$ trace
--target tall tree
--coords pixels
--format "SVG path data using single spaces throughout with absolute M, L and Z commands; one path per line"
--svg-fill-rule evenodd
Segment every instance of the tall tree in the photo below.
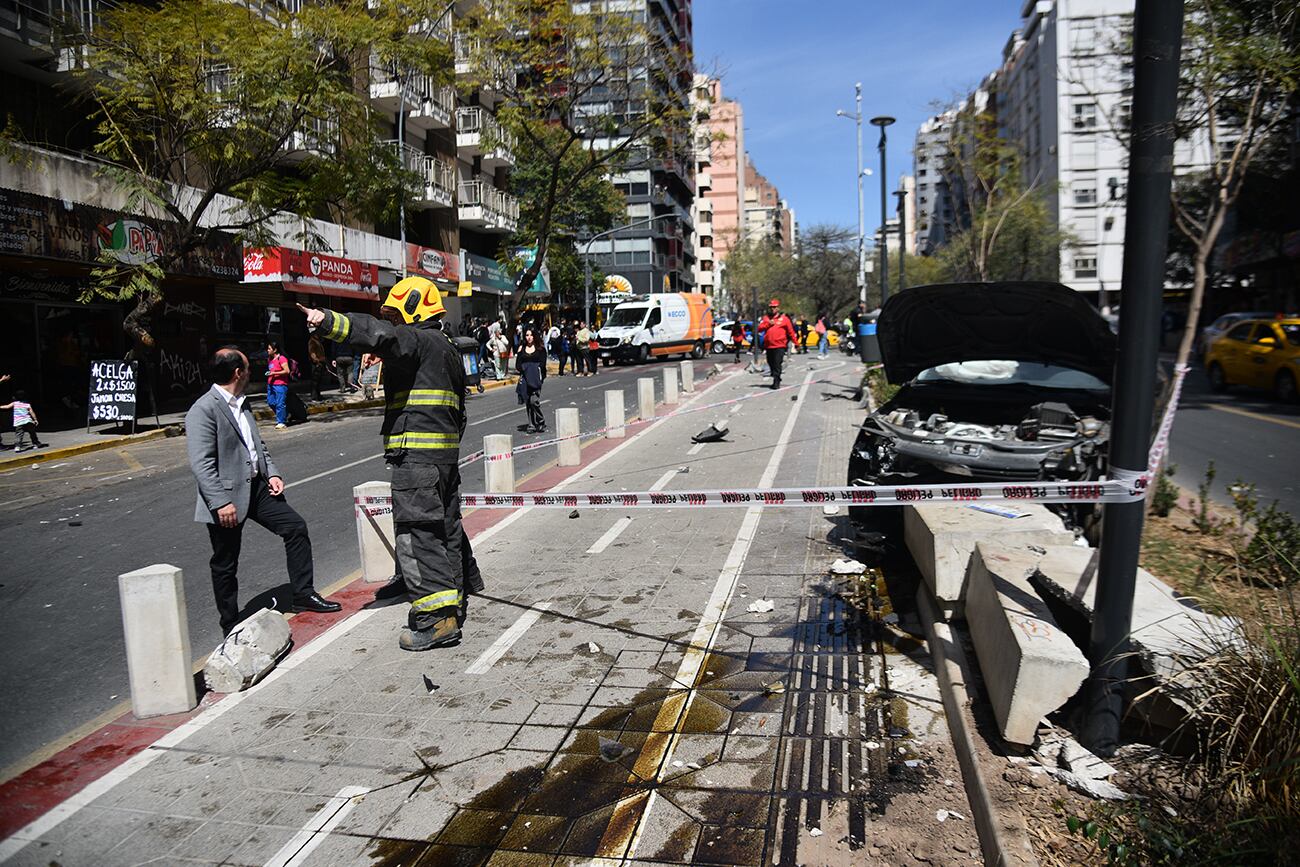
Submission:
M 1174 223 L 1191 245 L 1192 288 L 1185 327 L 1178 350 L 1176 363 L 1185 365 L 1192 351 L 1207 284 L 1211 278 L 1210 261 L 1231 209 L 1238 203 L 1253 163 L 1271 147 L 1288 124 L 1294 121 L 1294 100 L 1300 85 L 1300 6 L 1291 0 L 1187 0 L 1177 135 L 1183 141 L 1207 140 L 1209 166 L 1205 171 L 1180 178 L 1172 190 Z
M 650 165 L 656 160 L 687 161 L 691 152 L 686 91 L 690 84 L 691 57 L 678 53 L 624 3 L 602 1 L 578 4 L 565 0 L 497 0 L 478 6 L 457 24 L 472 85 L 493 91 L 503 99 L 486 108 L 531 152 L 541 176 L 534 193 L 522 203 L 538 255 L 518 279 L 514 302 L 517 310 L 540 270 L 553 236 L 553 226 L 591 177 L 605 175 L 633 165 Z
M 817 224 L 800 231 L 798 246 L 798 257 L 795 261 L 795 292 L 806 300 L 804 313 L 814 316 L 825 314 L 834 318 L 855 306 L 859 292 L 856 279 L 857 263 L 856 229 L 828 224 Z
M 797 264 L 794 259 L 783 255 L 774 239 L 745 239 L 729 251 L 726 261 L 726 279 L 733 302 L 740 311 L 749 311 L 754 303 L 754 293 L 757 292 L 760 308 L 766 305 L 769 298 L 788 292 L 796 282 Z
M 1020 144 L 1000 137 L 992 110 L 971 104 L 955 112 L 944 171 L 957 204 L 959 222 L 938 254 L 951 280 L 984 282 L 1000 280 L 1059 279 L 1059 252 L 1071 239 L 1057 227 L 1046 201 L 1053 189 L 1038 176 L 1027 178 Z
M 87 295 L 137 301 L 123 324 L 137 351 L 153 346 L 149 317 L 161 300 L 161 280 L 173 265 L 225 232 L 252 246 L 271 242 L 276 218 L 352 214 L 379 218 L 394 211 L 406 179 L 395 149 L 378 144 L 379 118 L 371 113 L 366 90 L 369 64 L 446 75 L 451 65 L 449 41 L 421 35 L 432 32 L 449 7 L 439 0 L 340 0 L 327 4 L 304 4 L 293 14 L 279 4 L 240 4 L 217 0 L 164 0 L 151 5 L 133 3 L 104 7 L 91 30 L 74 34 L 85 53 L 74 84 L 89 103 L 99 137 L 95 150 L 110 163 L 102 172 L 125 193 L 128 211 L 175 221 L 175 243 L 150 261 L 132 264 L 106 257 L 96 271 Z

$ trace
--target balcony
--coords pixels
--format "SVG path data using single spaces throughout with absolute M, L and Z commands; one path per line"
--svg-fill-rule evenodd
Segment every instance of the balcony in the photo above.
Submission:
M 712 188 L 711 174 L 706 172 L 697 172 L 696 177 L 696 185 L 697 193 L 701 194 L 706 191 Z
M 480 158 L 485 169 L 514 165 L 513 149 L 515 145 L 513 137 L 482 107 L 463 107 L 457 109 L 457 150 L 461 155 Z
M 403 169 L 413 177 L 412 206 L 418 209 L 441 208 L 453 208 L 456 185 L 456 171 L 454 166 L 407 144 L 400 144 L 395 140 L 385 140 L 383 145 L 397 150 Z
M 407 124 L 411 127 L 425 131 L 436 129 L 449 129 L 455 110 L 455 87 L 446 86 L 442 88 L 436 88 L 417 106 L 408 113 Z
M 455 74 L 458 79 L 469 81 L 480 90 L 480 97 L 490 102 L 500 97 L 505 85 L 513 74 L 506 66 L 503 60 L 480 42 L 480 40 L 458 33 L 454 36 L 454 64 Z
M 464 226 L 486 232 L 512 233 L 517 229 L 519 212 L 518 199 L 481 180 L 460 182 L 459 189 L 458 220 Z
M 330 121 L 317 119 L 304 121 L 304 127 L 293 132 L 286 141 L 283 158 L 285 162 L 299 163 L 313 157 L 332 158 L 337 152 L 337 125 Z
M 400 110 L 408 111 L 419 106 L 431 95 L 432 87 L 428 76 L 403 69 L 395 69 L 380 62 L 378 57 L 372 55 L 370 65 L 370 78 L 369 93 L 372 104 L 394 116 Z
M 711 290 L 715 285 L 714 272 L 707 270 L 700 270 L 695 275 L 697 279 L 697 285 L 704 290 Z

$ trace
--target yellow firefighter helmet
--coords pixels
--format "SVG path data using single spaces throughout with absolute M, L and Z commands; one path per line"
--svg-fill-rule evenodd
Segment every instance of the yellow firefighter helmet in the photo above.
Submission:
M 424 278 L 412 276 L 399 281 L 389 291 L 386 298 L 381 306 L 396 310 L 405 322 L 409 324 L 426 321 L 445 314 L 446 310 L 436 287 L 432 282 Z

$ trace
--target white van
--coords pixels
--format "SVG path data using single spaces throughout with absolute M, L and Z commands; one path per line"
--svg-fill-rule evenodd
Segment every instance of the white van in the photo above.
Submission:
M 708 297 L 702 293 L 654 293 L 646 295 L 634 295 L 616 306 L 597 333 L 599 358 L 607 365 L 617 360 L 645 362 L 653 358 L 679 354 L 693 358 L 703 358 L 710 347 L 713 331 L 713 319 Z

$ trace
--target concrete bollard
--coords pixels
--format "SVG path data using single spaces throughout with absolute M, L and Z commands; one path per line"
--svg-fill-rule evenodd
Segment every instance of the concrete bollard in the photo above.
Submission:
M 569 437 L 573 439 L 562 439 L 557 443 L 558 459 L 558 466 L 578 466 L 581 462 L 581 443 L 578 437 L 580 430 L 579 410 L 575 407 L 558 408 L 555 413 L 556 423 L 556 436 L 561 438 Z
M 395 575 L 394 532 L 391 499 L 391 483 L 383 481 L 372 481 L 353 487 L 357 535 L 363 580 L 367 582 L 387 582 Z
M 624 395 L 622 390 L 606 390 L 605 395 L 605 415 L 606 439 L 619 439 L 625 436 L 625 422 Z
M 678 404 L 678 385 L 677 370 L 671 367 L 667 367 L 662 370 L 663 377 L 664 401 L 665 405 L 674 405 Z
M 682 360 L 680 364 L 682 391 L 689 394 L 695 392 L 694 383 L 694 369 L 692 360 Z
M 655 400 L 654 383 L 653 378 L 645 377 L 637 379 L 638 391 L 639 417 L 644 420 L 654 417 Z
M 486 491 L 490 493 L 513 493 L 515 489 L 515 482 L 513 456 L 513 439 L 511 435 L 500 434 L 484 436 L 484 459 Z
M 119 575 L 119 586 L 133 714 L 140 718 L 187 712 L 197 705 L 182 569 L 170 565 L 158 564 Z

